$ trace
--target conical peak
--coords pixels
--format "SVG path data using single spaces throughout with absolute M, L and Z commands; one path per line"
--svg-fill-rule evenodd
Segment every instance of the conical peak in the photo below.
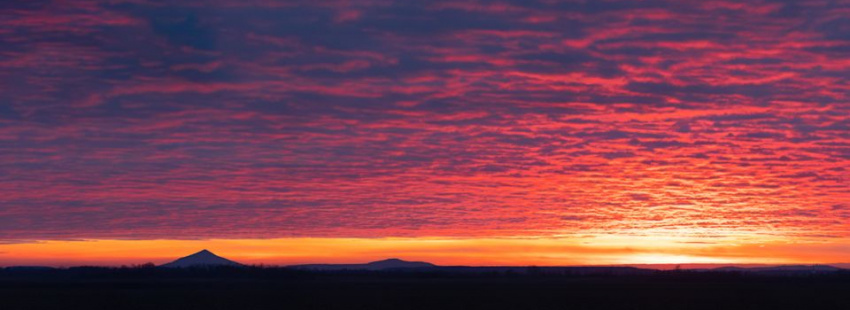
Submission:
M 215 254 L 205 249 L 198 252 L 191 254 L 185 257 L 218 257 Z
M 177 267 L 200 266 L 198 265 L 207 266 L 227 265 L 234 266 L 239 266 L 240 264 L 221 257 L 205 249 L 185 257 L 180 258 L 170 263 L 162 265 L 166 267 Z

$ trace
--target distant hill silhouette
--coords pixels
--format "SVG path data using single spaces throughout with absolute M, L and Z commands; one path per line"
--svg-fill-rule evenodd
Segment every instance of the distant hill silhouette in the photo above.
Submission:
M 733 272 L 759 273 L 760 274 L 788 274 L 811 273 L 830 273 L 844 270 L 841 268 L 828 265 L 781 265 L 779 266 L 746 268 L 738 267 L 724 267 L 709 269 L 710 271 Z
M 837 264 L 833 264 L 829 265 L 832 266 L 844 269 L 850 269 L 850 263 L 839 263 Z
M 483 274 L 492 273 L 535 274 L 564 274 L 587 275 L 599 274 L 612 275 L 639 275 L 652 274 L 655 270 L 643 269 L 631 267 L 579 267 L 535 266 L 439 266 L 426 262 L 416 262 L 406 261 L 394 258 L 362 264 L 315 264 L 286 266 L 290 268 L 314 271 L 397 271 L 425 271 L 452 274 Z
M 201 251 L 160 266 L 160 267 L 171 268 L 205 267 L 228 266 L 244 266 L 241 264 L 221 257 L 205 249 Z
M 5 270 L 14 271 L 48 271 L 55 270 L 55 268 L 46 266 L 10 266 L 5 268 Z
M 312 264 L 288 266 L 292 268 L 312 270 L 382 270 L 405 269 L 410 269 L 433 268 L 438 266 L 427 262 L 418 262 L 406 261 L 395 258 L 361 264 Z

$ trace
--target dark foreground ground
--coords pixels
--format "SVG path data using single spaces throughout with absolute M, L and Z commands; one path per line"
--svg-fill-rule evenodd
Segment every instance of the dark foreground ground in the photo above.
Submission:
M 511 273 L 501 274 L 463 274 L 396 272 L 348 272 L 320 273 L 285 270 L 217 271 L 202 270 L 174 272 L 151 270 L 81 270 L 68 271 L 16 272 L 0 272 L 0 309 L 252 309 L 604 309 L 850 309 L 850 277 L 846 274 L 775 276 L 757 276 L 729 273 L 666 272 L 648 275 L 551 275 Z

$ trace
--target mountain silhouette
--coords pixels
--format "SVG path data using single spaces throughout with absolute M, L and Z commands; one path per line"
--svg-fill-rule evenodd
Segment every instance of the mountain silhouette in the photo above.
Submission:
M 160 267 L 171 268 L 203 267 L 232 266 L 244 266 L 241 264 L 221 257 L 205 249 L 201 251 L 160 266 Z
M 836 264 L 832 264 L 830 265 L 839 268 L 846 269 L 850 269 L 850 263 L 840 263 Z
M 844 270 L 841 268 L 828 265 L 780 265 L 781 266 L 747 268 L 735 267 L 724 267 L 712 269 L 710 270 L 714 271 L 737 272 L 762 273 L 784 274 L 803 273 L 829 273 Z
M 400 259 L 394 258 L 384 260 L 372 262 L 365 264 L 368 267 L 376 269 L 382 269 L 405 268 L 422 268 L 432 267 L 436 266 L 427 262 L 417 262 L 405 261 Z
M 420 262 L 406 261 L 394 258 L 384 260 L 371 262 L 363 264 L 315 264 L 290 266 L 291 268 L 315 270 L 382 270 L 405 269 L 432 268 L 438 266 L 427 262 Z

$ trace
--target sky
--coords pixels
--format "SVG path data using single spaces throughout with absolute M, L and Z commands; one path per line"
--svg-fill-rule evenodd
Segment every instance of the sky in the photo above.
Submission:
M 205 248 L 232 259 L 255 263 L 359 262 L 390 257 L 425 260 L 443 264 L 524 265 L 659 263 L 830 263 L 850 261 L 850 0 L 680 1 L 639 0 L 567 1 L 537 0 L 509 1 L 262 1 L 258 0 L 162 1 L 139 0 L 55 1 L 0 2 L 0 265 L 31 264 L 49 265 L 159 263 Z

